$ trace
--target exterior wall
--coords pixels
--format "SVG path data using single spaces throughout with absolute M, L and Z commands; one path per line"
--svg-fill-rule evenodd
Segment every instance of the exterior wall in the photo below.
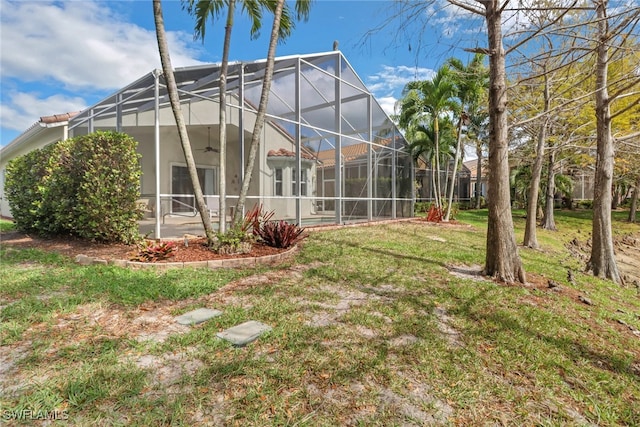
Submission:
M 296 167 L 296 157 L 267 157 L 266 168 L 262 171 L 263 179 L 262 193 L 264 196 L 264 208 L 267 212 L 273 210 L 275 213 L 275 218 L 291 219 L 295 220 L 296 216 L 296 199 L 293 193 L 293 171 Z M 316 214 L 315 207 L 315 198 L 317 191 L 315 187 L 316 180 L 316 167 L 314 162 L 305 159 L 301 161 L 303 171 L 306 170 L 307 176 L 307 189 L 306 196 L 302 196 L 300 201 L 301 205 L 302 216 L 307 216 Z M 283 170 L 282 184 L 283 192 L 282 196 L 275 196 L 275 170 L 278 168 Z

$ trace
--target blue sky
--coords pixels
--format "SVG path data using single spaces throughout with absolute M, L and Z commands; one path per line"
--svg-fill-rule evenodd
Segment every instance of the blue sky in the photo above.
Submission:
M 1 146 L 6 145 L 43 116 L 81 110 L 93 104 L 160 65 L 156 42 L 151 0 L 139 1 L 15 1 L 0 0 L 0 102 Z M 452 26 L 454 14 L 441 14 L 438 19 L 431 19 L 429 26 L 397 21 L 365 40 L 366 33 L 394 17 L 393 3 L 389 1 L 344 1 L 314 0 L 309 21 L 298 23 L 291 37 L 278 46 L 277 55 L 287 55 L 331 51 L 334 40 L 339 40 L 339 48 L 386 111 L 390 112 L 405 83 L 416 78 L 426 78 L 451 55 L 466 60 L 469 56 L 461 47 L 481 45 L 484 39 L 480 23 L 462 28 Z M 205 43 L 193 41 L 193 19 L 181 9 L 181 2 L 164 0 L 163 5 L 165 22 L 174 67 L 221 61 L 223 25 L 217 22 L 209 26 Z M 250 61 L 265 58 L 270 28 L 270 17 L 266 15 L 262 36 L 256 40 L 250 40 L 247 21 L 239 14 L 234 29 L 230 59 Z M 460 43 L 460 34 L 464 34 L 464 42 Z

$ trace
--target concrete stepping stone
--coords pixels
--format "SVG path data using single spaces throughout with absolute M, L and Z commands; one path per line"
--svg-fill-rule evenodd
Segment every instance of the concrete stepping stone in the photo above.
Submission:
M 252 342 L 265 332 L 272 330 L 270 326 L 257 321 L 248 321 L 246 322 L 217 333 L 217 337 L 224 339 L 230 342 L 235 346 L 240 347 Z
M 204 308 L 200 308 L 186 313 L 177 317 L 177 323 L 184 325 L 193 325 L 202 323 L 210 319 L 221 315 L 223 311 L 212 309 Z

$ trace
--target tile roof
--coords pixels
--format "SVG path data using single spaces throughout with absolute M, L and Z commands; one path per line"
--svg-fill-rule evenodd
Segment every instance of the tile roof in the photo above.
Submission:
M 292 151 L 288 150 L 284 148 L 281 148 L 277 150 L 270 150 L 267 154 L 268 157 L 296 157 L 296 153 Z M 301 156 L 303 159 L 310 160 L 314 160 L 313 156 L 303 151 L 302 153 L 301 151 Z
M 359 158 L 364 158 L 368 152 L 368 147 L 372 144 L 366 142 L 349 145 L 345 145 L 341 147 L 341 153 L 345 162 L 352 161 Z M 335 148 L 318 152 L 318 160 L 322 162 L 322 167 L 330 167 L 335 166 Z M 390 146 L 392 142 L 392 138 L 387 138 L 376 143 L 383 146 Z M 401 137 L 396 137 L 397 142 L 401 140 Z M 374 150 L 379 151 L 379 147 L 375 147 Z
M 51 116 L 44 116 L 40 117 L 40 122 L 46 124 L 50 124 L 64 122 L 69 120 L 81 112 L 77 111 L 75 112 L 70 112 L 59 114 L 58 114 Z

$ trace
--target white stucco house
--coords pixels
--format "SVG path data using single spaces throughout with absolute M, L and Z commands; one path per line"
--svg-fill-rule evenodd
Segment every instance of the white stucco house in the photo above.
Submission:
M 277 58 L 264 128 L 246 208 L 262 202 L 265 210 L 275 210 L 275 218 L 288 220 L 303 225 L 365 221 L 411 216 L 413 211 L 414 167 L 403 137 L 340 51 Z M 3 177 L 7 162 L 20 155 L 55 141 L 100 130 L 112 130 L 127 133 L 138 141 L 143 173 L 140 184 L 141 197 L 149 207 L 149 215 L 155 224 L 152 236 L 161 237 L 166 218 L 195 216 L 194 200 L 174 119 L 169 103 L 162 71 L 153 70 L 84 111 L 43 118 L 0 151 L 0 171 Z M 182 106 L 204 193 L 214 201 L 218 191 L 219 167 L 219 64 L 179 68 L 175 70 Z M 227 84 L 227 206 L 234 209 L 240 189 L 261 91 L 265 60 L 250 62 L 237 62 L 229 65 Z M 11 217 L 2 182 L 1 216 Z

